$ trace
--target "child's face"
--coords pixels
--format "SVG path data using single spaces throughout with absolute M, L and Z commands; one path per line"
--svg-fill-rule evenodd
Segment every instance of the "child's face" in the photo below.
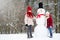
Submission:
M 46 17 L 49 18 L 49 14 L 46 14 Z

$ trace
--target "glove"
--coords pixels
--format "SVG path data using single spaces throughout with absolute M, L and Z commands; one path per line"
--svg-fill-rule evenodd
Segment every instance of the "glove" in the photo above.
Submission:
M 28 26 L 28 24 L 24 25 L 27 26 Z

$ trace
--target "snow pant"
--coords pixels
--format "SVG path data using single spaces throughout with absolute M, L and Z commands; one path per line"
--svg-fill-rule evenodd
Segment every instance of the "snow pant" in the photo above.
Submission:
M 50 34 L 50 37 L 54 36 L 52 34 L 52 28 L 49 27 L 48 29 Z
M 27 30 L 27 34 L 28 38 L 32 38 L 32 25 L 28 25 Z

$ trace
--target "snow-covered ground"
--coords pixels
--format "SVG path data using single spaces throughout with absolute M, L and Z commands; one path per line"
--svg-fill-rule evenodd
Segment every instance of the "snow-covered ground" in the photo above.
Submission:
M 0 34 L 0 40 L 60 40 L 60 33 L 55 33 L 53 34 L 53 38 L 45 37 L 41 38 L 39 37 L 27 38 L 27 34 L 25 33 L 21 33 L 17 34 Z M 34 37 L 34 34 L 33 35 Z

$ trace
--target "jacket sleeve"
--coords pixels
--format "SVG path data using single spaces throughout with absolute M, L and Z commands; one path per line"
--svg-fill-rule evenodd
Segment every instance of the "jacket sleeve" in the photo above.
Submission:
M 27 17 L 27 16 L 25 14 L 24 23 L 27 24 L 27 20 L 28 22 Z
M 53 28 L 53 19 L 51 17 L 51 25 Z

